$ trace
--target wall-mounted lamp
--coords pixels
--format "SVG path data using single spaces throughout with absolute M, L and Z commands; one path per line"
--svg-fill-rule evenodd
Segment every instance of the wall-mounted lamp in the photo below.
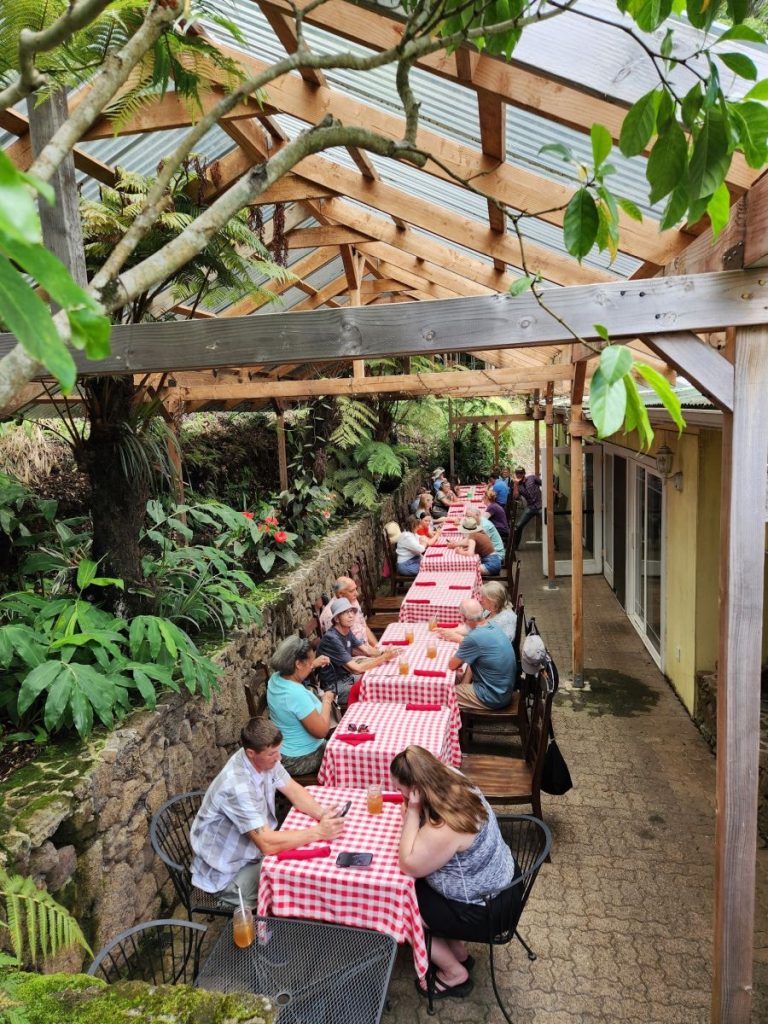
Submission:
M 673 474 L 672 470 L 674 458 L 674 452 L 664 443 L 658 450 L 655 457 L 656 469 L 666 483 L 670 478 L 676 490 L 682 491 L 683 485 L 683 474 L 679 471 Z

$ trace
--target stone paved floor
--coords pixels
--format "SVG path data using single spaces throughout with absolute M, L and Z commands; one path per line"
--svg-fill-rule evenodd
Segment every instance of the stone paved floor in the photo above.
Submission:
M 542 869 L 522 921 L 522 933 L 540 956 L 531 964 L 517 943 L 499 950 L 502 992 L 517 1024 L 706 1024 L 709 1020 L 713 869 L 715 762 L 710 750 L 645 649 L 604 580 L 596 576 L 585 580 L 587 691 L 573 691 L 565 683 L 556 699 L 553 722 L 576 785 L 565 797 L 543 797 L 544 814 L 554 834 L 553 861 Z M 570 650 L 570 595 L 568 579 L 553 593 L 543 588 L 539 548 L 529 545 L 523 556 L 522 588 L 528 614 L 535 614 L 544 638 L 566 677 Z M 755 947 L 755 994 L 752 1024 L 768 1024 L 768 849 L 759 849 Z M 503 1021 L 492 995 L 487 959 L 480 947 L 474 990 L 468 999 L 439 1002 L 437 1019 L 453 1022 Z M 401 949 L 390 994 L 392 1009 L 383 1019 L 394 1023 L 428 1020 L 425 1002 L 415 995 L 410 951 Z

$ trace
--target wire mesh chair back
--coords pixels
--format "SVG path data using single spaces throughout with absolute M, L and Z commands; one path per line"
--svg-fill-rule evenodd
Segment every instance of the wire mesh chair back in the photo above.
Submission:
M 266 710 L 266 687 L 269 675 L 267 667 L 262 662 L 257 662 L 253 666 L 247 680 L 244 680 L 243 685 L 249 717 L 254 718 L 264 717 Z
M 193 984 L 199 971 L 201 945 L 207 929 L 206 925 L 174 919 L 164 919 L 139 924 L 121 933 L 100 951 L 88 969 L 87 974 L 100 977 L 110 984 L 126 980 L 144 981 L 154 985 L 165 984 Z
M 190 843 L 190 830 L 206 792 L 201 790 L 173 797 L 161 806 L 152 819 L 150 825 L 150 840 L 153 849 L 166 866 L 178 897 L 191 919 L 193 913 L 216 914 L 230 917 L 233 910 L 220 904 L 216 897 L 194 886 L 191 880 L 191 864 L 193 853 Z
M 497 819 L 502 836 L 506 844 L 510 849 L 522 875 L 513 884 L 519 888 L 520 898 L 514 918 L 505 922 L 504 930 L 493 936 L 493 944 L 504 944 L 512 939 L 540 869 L 550 852 L 552 841 L 551 832 L 545 823 L 532 815 L 497 815 Z

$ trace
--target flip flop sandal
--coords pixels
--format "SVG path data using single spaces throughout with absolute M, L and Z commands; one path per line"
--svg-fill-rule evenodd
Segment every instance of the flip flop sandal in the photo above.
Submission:
M 470 953 L 465 960 L 459 962 L 468 970 L 466 971 L 471 972 L 476 963 L 475 959 Z
M 436 975 L 434 980 L 435 990 L 433 994 L 433 1000 L 439 1000 L 449 998 L 465 998 L 471 993 L 474 983 L 471 977 L 468 977 L 465 982 L 458 985 L 448 986 L 443 983 Z M 415 984 L 417 992 L 424 998 L 429 998 L 429 993 L 420 985 L 420 979 L 415 979 Z

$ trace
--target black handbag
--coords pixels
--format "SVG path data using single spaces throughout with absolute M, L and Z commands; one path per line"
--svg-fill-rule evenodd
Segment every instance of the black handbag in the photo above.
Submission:
M 543 764 L 541 783 L 541 789 L 549 795 L 565 795 L 574 785 L 565 759 L 554 737 L 554 733 L 550 723 L 550 737 Z

